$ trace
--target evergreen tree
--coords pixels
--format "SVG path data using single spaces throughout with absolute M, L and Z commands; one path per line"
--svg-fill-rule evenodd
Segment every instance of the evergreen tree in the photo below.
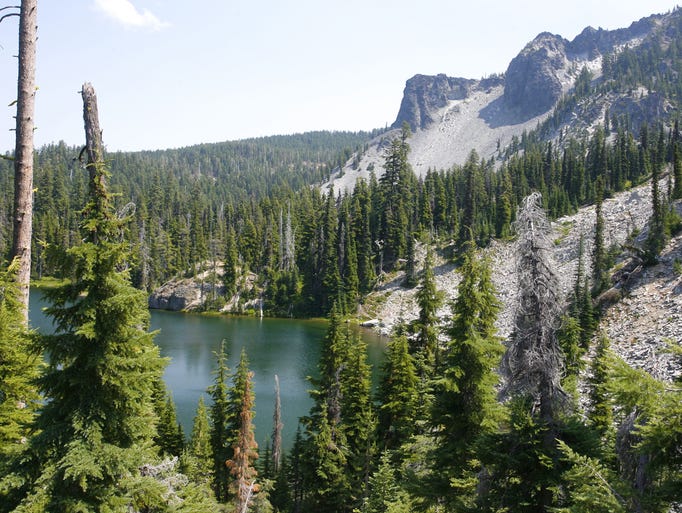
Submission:
M 316 426 L 316 430 L 309 439 L 310 463 L 312 474 L 308 483 L 308 496 L 302 511 L 322 511 L 331 513 L 352 512 L 352 504 L 348 501 L 351 491 L 346 471 L 347 460 L 343 452 L 341 441 L 330 425 L 326 415 L 321 415 Z
M 407 255 L 405 271 L 405 278 L 402 285 L 406 288 L 411 288 L 417 285 L 416 252 L 416 243 L 413 236 L 408 236 L 407 241 Z
M 209 417 L 210 421 L 210 441 L 213 458 L 213 488 L 216 498 L 220 502 L 226 502 L 228 498 L 228 473 L 225 463 L 231 455 L 230 439 L 228 429 L 229 415 L 227 378 L 229 371 L 227 364 L 227 356 L 225 352 L 225 344 L 222 340 L 219 352 L 215 353 L 217 367 L 214 372 L 215 376 L 213 384 L 207 389 L 212 401 Z
M 609 338 L 603 333 L 598 340 L 594 356 L 591 363 L 588 382 L 590 386 L 589 393 L 589 406 L 588 413 L 590 422 L 604 439 L 614 436 L 613 429 L 614 423 L 613 408 L 608 391 L 607 384 L 609 377 Z
M 27 447 L 26 442 L 38 403 L 39 398 L 33 383 L 39 371 L 37 356 L 31 351 L 29 333 L 25 325 L 16 285 L 12 275 L 16 272 L 17 262 L 11 264 L 6 272 L 0 273 L 0 511 L 9 511 L 15 499 L 12 494 L 8 494 L 10 486 L 2 482 L 6 479 L 11 479 L 11 464 L 17 462 Z
M 46 293 L 53 306 L 46 310 L 55 322 L 55 334 L 38 338 L 48 363 L 38 382 L 45 401 L 36 422 L 35 434 L 30 443 L 35 472 L 29 478 L 28 491 L 19 508 L 53 511 L 120 511 L 135 503 L 139 508 L 155 503 L 153 478 L 140 475 L 139 468 L 154 461 L 153 440 L 156 422 L 152 397 L 154 384 L 160 381 L 164 363 L 148 329 L 149 321 L 146 295 L 132 287 L 126 264 L 129 255 L 121 234 L 126 220 L 116 217 L 107 187 L 107 173 L 102 158 L 99 128 L 90 132 L 89 116 L 97 117 L 93 89 L 87 83 L 83 88 L 90 181 L 90 196 L 84 211 L 83 231 L 87 234 L 83 243 L 68 250 L 70 279 L 66 284 Z
M 407 140 L 410 135 L 409 125 L 404 124 L 402 129 L 401 136 L 392 140 L 385 153 L 384 172 L 380 179 L 381 205 L 377 212 L 381 212 L 380 238 L 383 242 L 383 262 L 394 266 L 398 260 L 405 257 L 407 249 L 407 238 L 411 228 L 409 215 L 412 205 L 413 188 L 417 183 L 407 158 L 410 149 Z
M 333 190 L 330 190 L 325 207 L 320 234 L 321 239 L 319 244 L 323 252 L 321 272 L 322 284 L 322 289 L 321 304 L 318 305 L 321 309 L 322 314 L 330 311 L 331 307 L 336 303 L 337 307 L 344 311 L 345 302 L 340 301 L 343 297 L 343 286 L 339 266 L 338 235 L 338 218 Z
M 365 494 L 376 446 L 374 438 L 376 427 L 376 420 L 371 401 L 371 369 L 367 361 L 367 345 L 359 336 L 347 333 L 348 352 L 341 375 L 341 417 L 346 444 L 348 480 L 351 486 L 352 494 L 351 499 L 356 505 L 360 504 Z
M 680 142 L 678 141 L 673 144 L 673 166 L 674 186 L 672 196 L 672 200 L 682 199 L 682 152 L 680 148 Z
M 182 460 L 184 473 L 195 482 L 212 486 L 214 468 L 211 444 L 211 436 L 208 412 L 202 395 L 199 400 L 193 423 L 193 427 L 189 441 L 186 445 Z
M 253 416 L 254 400 L 252 389 L 252 381 L 253 373 L 248 370 L 248 362 L 245 349 L 242 350 L 230 395 L 231 404 L 239 405 L 238 416 L 235 423 L 236 431 L 236 436 L 232 449 L 232 457 L 226 461 L 226 465 L 232 477 L 230 487 L 231 492 L 234 497 L 234 512 L 239 513 L 249 510 L 249 504 L 254 500 L 260 486 L 256 483 L 257 472 L 254 466 L 254 461 L 258 457 L 257 446 L 254 436 Z
M 369 483 L 369 494 L 359 511 L 361 513 L 407 513 L 412 511 L 410 502 L 406 492 L 401 490 L 391 462 L 390 453 L 383 453 L 378 467 L 371 477 Z
M 371 220 L 371 202 L 369 189 L 364 180 L 359 179 L 355 187 L 353 194 L 353 209 L 354 213 L 353 222 L 353 237 L 356 242 L 358 284 L 360 291 L 365 293 L 370 291 L 373 287 L 376 276 L 373 262 L 372 261 L 373 257 Z
M 609 278 L 606 260 L 606 251 L 604 239 L 604 221 L 602 209 L 604 192 L 603 178 L 599 176 L 596 181 L 595 216 L 596 214 L 594 243 L 593 247 L 592 262 L 593 295 L 597 295 L 606 289 L 609 284 Z
M 171 394 L 166 394 L 166 398 L 163 402 L 163 407 L 159 416 L 159 420 L 157 428 L 157 433 L 156 442 L 162 454 L 176 456 L 181 456 L 185 442 L 183 430 L 177 419 L 176 407 Z
M 651 200 L 651 206 L 652 212 L 648 224 L 649 230 L 647 238 L 645 242 L 645 263 L 652 265 L 658 261 L 658 257 L 666 242 L 666 228 L 664 203 L 660 193 L 660 167 L 653 162 L 651 165 L 651 189 L 652 193 Z M 645 165 L 649 163 L 645 155 Z
M 403 334 L 393 338 L 388 346 L 386 358 L 383 365 L 378 393 L 379 404 L 378 421 L 379 440 L 381 448 L 385 450 L 396 450 L 416 432 L 417 408 L 419 397 L 417 392 L 418 380 L 413 360 L 409 352 L 407 339 Z
M 230 227 L 229 231 L 227 232 L 225 246 L 225 255 L 224 264 L 223 283 L 225 287 L 225 295 L 229 300 L 236 291 L 238 276 L 238 255 L 236 247 L 235 236 L 233 229 Z
M 414 326 L 416 333 L 415 350 L 423 356 L 428 368 L 423 370 L 428 374 L 432 372 L 437 368 L 439 361 L 438 322 L 437 312 L 443 300 L 443 293 L 437 289 L 433 269 L 433 258 L 429 247 L 425 260 L 419 288 L 416 295 L 416 300 L 419 307 L 419 316 L 416 320 Z
M 458 287 L 458 295 L 452 306 L 452 322 L 448 329 L 449 341 L 446 365 L 441 379 L 436 382 L 432 421 L 435 431 L 437 447 L 434 452 L 434 465 L 440 484 L 440 500 L 453 503 L 457 509 L 467 505 L 472 506 L 476 483 L 475 474 L 481 471 L 479 465 L 469 463 L 475 460 L 476 441 L 483 433 L 495 430 L 500 419 L 499 407 L 496 399 L 497 369 L 504 349 L 496 333 L 495 324 L 500 307 L 492 282 L 490 265 L 484 258 L 476 256 L 474 243 L 470 241 L 464 254 L 460 271 L 462 279 Z

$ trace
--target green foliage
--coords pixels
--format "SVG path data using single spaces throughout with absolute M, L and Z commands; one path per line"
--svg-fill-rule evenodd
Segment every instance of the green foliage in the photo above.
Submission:
M 47 311 L 55 321 L 55 334 L 38 337 L 37 342 L 48 362 L 38 381 L 41 392 L 46 399 L 35 424 L 35 434 L 29 443 L 32 459 L 27 467 L 25 495 L 18 510 L 98 511 L 119 510 L 132 503 L 154 501 L 154 489 L 157 485 L 152 477 L 140 474 L 140 468 L 155 461 L 153 444 L 156 422 L 153 394 L 165 364 L 153 342 L 153 334 L 147 331 L 149 320 L 145 294 L 132 287 L 126 264 L 129 255 L 122 240 L 125 219 L 120 219 L 114 214 L 106 187 L 107 171 L 97 162 L 92 170 L 93 184 L 84 212 L 83 230 L 87 235 L 85 241 L 67 251 L 69 280 L 61 287 L 45 292 L 53 305 Z
M 624 423 L 634 416 L 634 421 L 629 434 L 635 442 L 628 444 L 621 442 L 623 446 L 619 454 L 624 476 L 638 492 L 636 498 L 647 510 L 654 511 L 664 510 L 670 502 L 680 499 L 678 491 L 682 485 L 682 459 L 678 450 L 682 443 L 682 390 L 679 386 L 666 384 L 657 380 L 644 371 L 633 368 L 614 356 L 610 355 L 610 380 L 607 384 L 607 388 L 623 416 Z M 637 462 L 647 461 L 644 483 L 639 475 L 642 470 L 638 468 Z
M 192 481 L 203 484 L 209 485 L 213 485 L 213 456 L 211 444 L 211 436 L 208 412 L 202 395 L 199 401 L 194 419 L 192 431 L 189 441 L 186 445 L 181 460 L 182 470 Z
M 418 382 L 414 362 L 408 350 L 408 342 L 406 336 L 402 335 L 394 337 L 388 345 L 386 358 L 382 370 L 378 393 L 378 397 L 380 405 L 378 413 L 378 430 L 381 447 L 385 450 L 397 449 L 405 443 L 416 430 L 417 415 L 419 398 L 417 390 Z
M 558 446 L 563 458 L 571 466 L 562 474 L 563 484 L 561 501 L 564 505 L 551 511 L 558 513 L 626 513 L 624 499 L 611 483 L 618 482 L 617 478 L 611 470 L 606 467 L 597 459 L 577 453 L 563 441 L 559 441 Z
M 210 427 L 210 442 L 213 460 L 213 489 L 216 499 L 220 502 L 225 502 L 228 497 L 228 472 L 225 463 L 231 455 L 231 449 L 228 429 L 229 415 L 229 409 L 227 380 L 229 371 L 227 364 L 227 357 L 223 340 L 219 352 L 215 353 L 216 363 L 214 382 L 207 391 L 212 401 L 209 413 Z
M 18 299 L 18 290 L 14 278 L 18 261 L 14 261 L 6 271 L 0 273 L 0 511 L 6 511 L 15 500 L 14 494 L 10 491 L 17 483 L 12 466 L 20 461 L 27 447 L 27 440 L 38 403 L 39 396 L 33 384 L 39 370 L 39 359 L 31 349 L 31 334 L 25 326 L 20 303 Z
M 350 511 L 362 502 L 375 448 L 374 438 L 376 421 L 371 402 L 371 378 L 364 341 L 352 334 L 333 307 L 328 329 L 324 339 L 319 366 L 319 379 L 312 381 L 316 388 L 310 392 L 314 401 L 310 416 L 305 419 L 306 427 L 305 453 L 307 461 L 304 480 L 308 485 L 304 502 L 310 510 L 325 511 Z
M 504 349 L 496 333 L 495 323 L 500 307 L 492 282 L 489 262 L 476 254 L 474 244 L 468 244 L 460 269 L 461 278 L 456 299 L 452 306 L 452 321 L 448 331 L 450 339 L 443 376 L 435 383 L 435 398 L 432 419 L 435 435 L 434 465 L 441 482 L 440 500 L 460 505 L 475 494 L 476 480 L 471 478 L 481 469 L 469 462 L 475 458 L 474 448 L 476 440 L 484 434 L 495 430 L 502 418 L 495 391 L 499 378 L 496 372 Z M 455 481 L 459 483 L 457 493 L 449 493 Z
M 181 456 L 185 443 L 185 438 L 182 428 L 177 419 L 176 407 L 171 394 L 167 393 L 165 399 L 161 401 L 161 410 L 159 413 L 159 419 L 157 427 L 157 434 L 155 441 L 159 448 L 162 455 L 167 456 Z
M 428 249 L 418 290 L 415 297 L 419 310 L 419 315 L 411 327 L 415 332 L 414 351 L 423 358 L 427 365 L 429 376 L 439 363 L 438 322 L 437 312 L 443 301 L 443 292 L 438 290 L 436 286 L 431 249 Z
M 410 500 L 406 492 L 399 486 L 391 460 L 390 453 L 386 452 L 382 456 L 377 470 L 373 473 L 369 480 L 369 493 L 361 508 L 355 511 L 359 513 L 406 513 L 412 511 Z

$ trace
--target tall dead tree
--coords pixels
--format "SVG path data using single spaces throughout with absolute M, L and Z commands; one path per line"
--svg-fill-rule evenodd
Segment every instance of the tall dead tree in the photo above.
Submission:
M 279 472 L 281 462 L 282 444 L 282 434 L 283 424 L 281 418 L 281 411 L 280 388 L 278 375 L 275 375 L 275 407 L 273 415 L 272 451 L 272 467 L 275 474 Z
M 502 369 L 506 379 L 506 392 L 511 395 L 517 394 L 530 395 L 533 399 L 535 411 L 547 425 L 552 425 L 555 417 L 555 408 L 562 400 L 565 394 L 561 388 L 560 382 L 563 366 L 563 357 L 556 335 L 563 307 L 559 285 L 551 255 L 552 243 L 549 236 L 550 227 L 541 203 L 541 194 L 534 193 L 524 199 L 519 208 L 514 226 L 518 236 L 517 267 L 519 294 L 519 303 L 515 318 L 515 331 L 503 359 Z
M 33 204 L 34 120 L 36 87 L 35 82 L 37 31 L 37 0 L 22 0 L 19 10 L 18 92 L 16 102 L 17 107 L 16 122 L 16 137 L 14 158 L 15 172 L 12 257 L 20 260 L 16 280 L 19 286 L 24 318 L 28 323 L 29 286 L 30 282 Z M 15 14 L 11 13 L 3 16 L 0 20 Z

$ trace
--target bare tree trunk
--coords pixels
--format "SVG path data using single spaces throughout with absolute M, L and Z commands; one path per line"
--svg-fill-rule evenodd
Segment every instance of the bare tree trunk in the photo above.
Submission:
M 30 281 L 33 202 L 33 172 L 34 150 L 33 136 L 36 86 L 35 82 L 37 27 L 37 0 L 22 0 L 20 11 L 19 38 L 19 61 L 16 129 L 14 210 L 14 227 L 12 256 L 19 259 L 19 268 L 16 278 L 20 291 L 20 298 L 23 304 L 23 314 L 26 324 L 28 320 L 29 291 Z
M 93 183 L 93 179 L 95 175 L 95 167 L 99 164 L 103 163 L 103 154 L 101 132 L 99 124 L 99 120 L 96 93 L 91 83 L 87 82 L 82 85 L 83 110 L 84 122 L 86 140 L 87 166 L 90 176 L 90 187 L 97 188 L 98 184 Z
M 89 173 L 89 181 L 90 197 L 97 203 L 93 206 L 97 212 L 104 212 L 107 207 L 103 204 L 108 200 L 108 195 L 106 185 L 106 172 L 102 169 L 98 169 L 104 165 L 103 148 L 99 121 L 96 92 L 90 82 L 85 82 L 82 87 L 84 127 L 86 138 L 87 169 Z M 97 243 L 99 236 L 97 231 L 91 232 L 92 242 Z
M 282 438 L 282 432 L 283 424 L 281 420 L 281 411 L 280 388 L 278 375 L 275 375 L 275 408 L 273 416 L 272 451 L 272 458 L 273 470 L 275 474 L 279 471 L 281 460 Z

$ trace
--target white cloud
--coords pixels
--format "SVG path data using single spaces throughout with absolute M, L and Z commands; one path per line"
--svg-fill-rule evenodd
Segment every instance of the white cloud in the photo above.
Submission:
M 147 9 L 138 10 L 130 0 L 95 0 L 96 6 L 107 15 L 126 26 L 144 28 L 148 28 L 154 30 L 159 30 L 167 26 L 168 23 L 163 22 Z

